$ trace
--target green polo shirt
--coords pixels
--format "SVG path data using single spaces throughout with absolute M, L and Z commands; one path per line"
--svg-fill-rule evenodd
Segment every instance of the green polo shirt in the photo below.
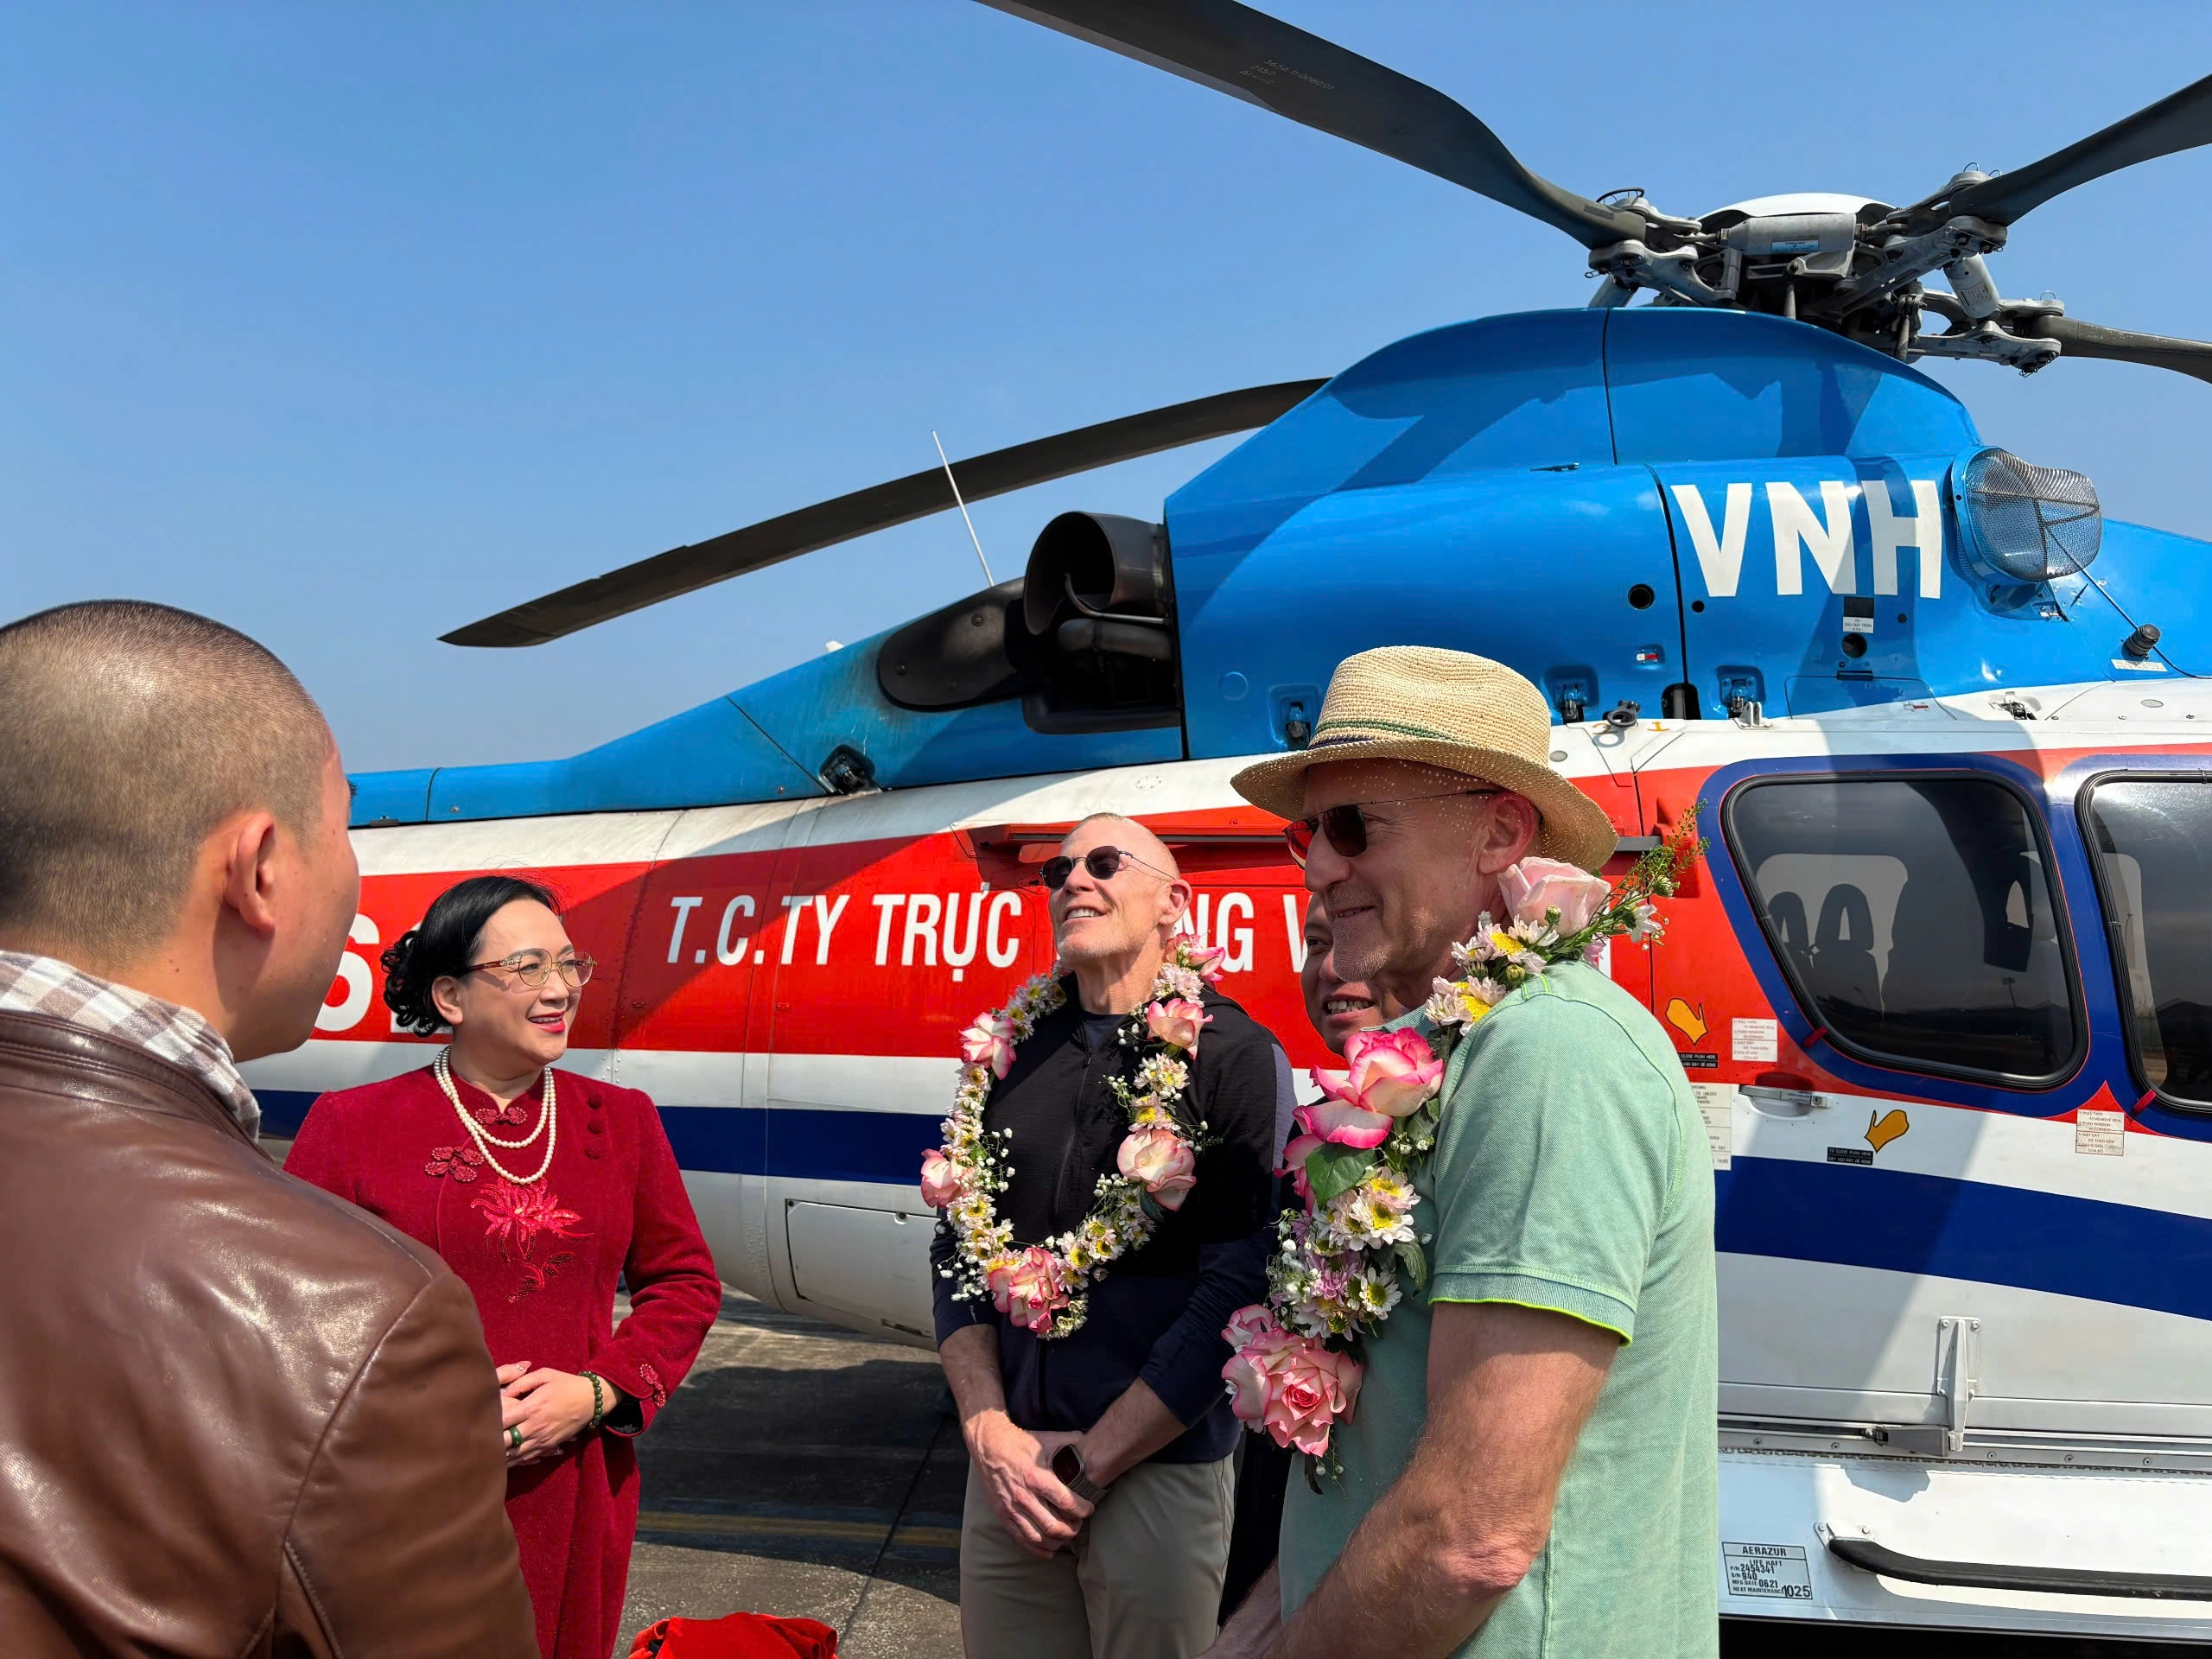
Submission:
M 1717 1342 L 1710 1151 L 1698 1109 L 1672 1046 L 1648 1011 L 1597 969 L 1578 963 L 1554 968 L 1497 1005 L 1452 1054 L 1435 1152 L 1417 1182 L 1416 1228 L 1432 1235 L 1428 1294 L 1408 1294 L 1371 1342 L 1356 1414 L 1333 1431 L 1345 1478 L 1315 1495 L 1294 1475 L 1285 1503 L 1280 1561 L 1286 1616 L 1310 1595 L 1359 1522 L 1405 1468 L 1424 1423 L 1432 1302 L 1504 1302 L 1556 1311 L 1616 1333 L 1624 1340 L 1564 1475 L 1549 1539 L 1530 1571 L 1458 1654 L 1473 1659 L 1711 1659 L 1717 1652 Z

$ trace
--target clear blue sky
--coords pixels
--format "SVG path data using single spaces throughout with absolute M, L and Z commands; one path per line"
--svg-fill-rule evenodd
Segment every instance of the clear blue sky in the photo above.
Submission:
M 130 4 L 37 0 L 0 15 L 0 613 L 96 594 L 140 594 L 207 611 L 254 632 L 292 664 L 328 709 L 356 768 L 544 757 L 586 747 L 951 600 L 981 581 L 956 516 L 883 533 L 524 653 L 464 652 L 434 642 L 442 630 L 574 579 L 929 463 L 932 425 L 957 455 L 1211 391 L 1338 369 L 1397 336 L 1466 316 L 1586 300 L 1574 245 L 1482 199 L 1238 103 L 963 0 L 744 0 L 712 5 Z M 1277 13 L 1439 86 L 1482 115 L 1537 170 L 1589 194 L 1637 184 L 1679 213 L 1779 190 L 1825 188 L 1914 200 L 1965 163 L 2020 165 L 2212 68 L 2212 6 L 2018 3 L 1970 41 L 1923 4 L 1524 7 L 1284 0 Z M 2112 514 L 2212 535 L 2211 385 L 2124 365 L 2063 362 L 2031 382 L 1982 365 L 1943 370 L 1993 441 L 2096 478 Z M 2089 185 L 2025 219 L 1993 266 L 2007 294 L 2057 290 L 2076 316 L 2156 332 L 2212 335 L 2212 150 Z M 986 549 L 1004 574 L 1051 513 L 1076 505 L 1148 515 L 1219 443 L 1004 498 L 976 510 Z

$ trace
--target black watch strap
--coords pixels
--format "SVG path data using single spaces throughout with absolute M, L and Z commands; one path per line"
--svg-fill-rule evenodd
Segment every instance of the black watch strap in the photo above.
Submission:
M 1053 1474 L 1071 1491 L 1089 1503 L 1096 1504 L 1105 1496 L 1105 1490 L 1090 1479 L 1080 1452 L 1074 1444 L 1069 1443 L 1060 1447 L 1054 1454 L 1051 1465 Z

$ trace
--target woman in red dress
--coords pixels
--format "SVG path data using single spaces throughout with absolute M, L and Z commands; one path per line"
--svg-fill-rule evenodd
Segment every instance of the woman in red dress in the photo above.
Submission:
M 438 1252 L 474 1294 L 504 1399 L 503 1430 L 510 1467 L 507 1502 L 545 1659 L 607 1659 L 618 1636 L 639 1502 L 634 1437 L 645 1431 L 690 1368 L 720 1307 L 721 1287 L 653 1103 L 646 1095 L 551 1068 L 563 1055 L 592 960 L 576 955 L 550 893 L 514 877 L 486 876 L 458 883 L 385 956 L 385 999 L 401 1028 L 452 1033 L 435 1064 L 386 1082 L 325 1095 L 311 1108 L 286 1163 L 289 1172 L 350 1200 Z M 618 1274 L 629 1288 L 632 1311 L 618 1327 L 613 1319 Z

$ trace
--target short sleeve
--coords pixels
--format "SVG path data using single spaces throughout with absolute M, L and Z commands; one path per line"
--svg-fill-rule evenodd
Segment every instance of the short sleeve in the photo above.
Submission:
M 1432 1301 L 1512 1303 L 1563 1313 L 1633 1340 L 1638 1298 L 1658 1231 L 1674 1201 L 1682 1165 L 1672 1087 L 1624 1028 L 1602 1008 L 1563 996 L 1537 994 L 1501 1005 L 1467 1040 L 1430 1170 L 1434 1211 L 1430 1294 Z

